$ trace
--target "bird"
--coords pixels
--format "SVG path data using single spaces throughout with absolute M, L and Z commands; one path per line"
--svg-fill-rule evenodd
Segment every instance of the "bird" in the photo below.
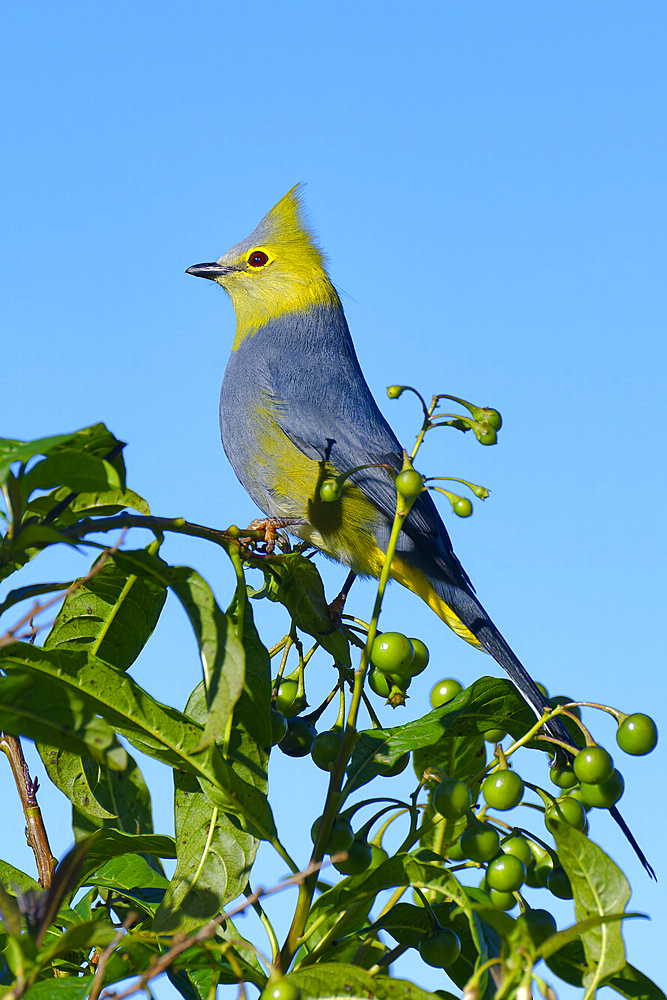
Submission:
M 380 576 L 396 507 L 396 488 L 390 470 L 401 472 L 404 449 L 379 409 L 361 370 L 340 299 L 328 273 L 327 262 L 306 214 L 301 185 L 297 184 L 266 214 L 252 233 L 213 262 L 192 265 L 185 273 L 215 281 L 229 294 L 236 316 L 236 331 L 220 394 L 220 428 L 224 449 L 237 477 L 273 529 L 283 528 L 350 570 L 341 594 L 343 601 L 354 578 Z M 552 708 L 483 607 L 470 580 L 454 552 L 450 537 L 428 490 L 418 495 L 403 525 L 390 571 L 391 577 L 424 600 L 453 632 L 496 659 L 538 718 Z M 319 497 L 323 481 L 352 471 L 334 503 Z M 560 718 L 547 723 L 547 733 L 577 750 Z M 615 806 L 612 811 L 647 870 L 651 868 Z

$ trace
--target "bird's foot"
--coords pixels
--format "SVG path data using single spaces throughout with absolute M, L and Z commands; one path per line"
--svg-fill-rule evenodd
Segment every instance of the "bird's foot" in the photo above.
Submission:
M 264 531 L 264 550 L 266 555 L 271 555 L 274 551 L 276 543 L 283 550 L 289 548 L 289 542 L 286 536 L 280 529 L 304 523 L 299 519 L 281 518 L 265 518 L 253 520 L 248 526 L 248 530 L 257 531 Z
M 332 624 L 328 630 L 322 632 L 321 634 L 325 635 L 330 634 L 342 626 L 342 615 L 349 592 L 356 575 L 353 571 L 350 571 L 342 589 L 334 600 L 328 605 L 328 609 Z

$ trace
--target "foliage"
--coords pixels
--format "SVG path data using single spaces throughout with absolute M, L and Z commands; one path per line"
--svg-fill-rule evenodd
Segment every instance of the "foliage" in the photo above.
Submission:
M 267 552 L 259 532 L 219 531 L 150 516 L 147 503 L 126 487 L 122 446 L 101 423 L 85 430 L 32 442 L 0 441 L 0 479 L 7 508 L 7 527 L 0 552 L 0 579 L 8 577 L 53 544 L 90 545 L 97 555 L 87 576 L 75 583 L 42 583 L 11 590 L 0 609 L 6 616 L 17 603 L 59 591 L 62 604 L 41 645 L 34 643 L 40 628 L 30 624 L 34 609 L 0 638 L 0 723 L 8 756 L 15 736 L 34 740 L 50 778 L 71 801 L 75 847 L 52 874 L 48 866 L 40 881 L 0 861 L 1 980 L 8 996 L 52 1000 L 82 1000 L 132 974 L 140 986 L 164 971 L 185 1000 L 213 996 L 216 984 L 253 983 L 260 991 L 286 977 L 303 999 L 336 996 L 432 999 L 436 996 L 391 975 L 390 964 L 396 956 L 445 930 L 456 936 L 461 950 L 442 971 L 443 997 L 463 988 L 470 999 L 523 996 L 542 958 L 554 976 L 582 988 L 588 998 L 605 983 L 622 996 L 657 1000 L 665 994 L 627 962 L 620 930 L 630 891 L 623 873 L 586 834 L 556 819 L 545 829 L 541 815 L 554 799 L 552 793 L 534 787 L 537 830 L 514 828 L 482 803 L 480 785 L 492 768 L 504 770 L 516 753 L 553 751 L 524 701 L 508 681 L 483 677 L 421 718 L 385 729 L 371 708 L 369 729 L 359 727 L 359 707 L 370 703 L 363 685 L 379 607 L 363 640 L 344 624 L 334 632 L 316 564 L 300 551 Z M 340 749 L 321 780 L 329 783 L 310 868 L 301 874 L 281 843 L 266 792 L 272 740 L 271 705 L 291 655 L 299 697 L 310 655 L 302 650 L 305 636 L 327 651 L 339 700 Z M 565 872 L 574 898 L 576 924 L 541 938 L 494 901 L 493 891 L 468 887 L 464 877 L 485 865 L 462 857 L 459 837 L 467 827 L 473 834 L 481 819 L 493 825 L 503 842 L 521 833 L 534 852 L 525 877 L 539 880 L 539 857 Z M 203 672 L 183 711 L 160 702 L 132 678 L 130 670 L 157 625 L 169 590 L 180 600 L 195 633 Z M 298 891 L 291 931 L 281 947 L 270 927 L 269 890 L 263 918 L 275 943 L 269 966 L 235 926 L 231 917 L 259 900 L 245 897 L 259 842 L 268 841 L 293 872 Z M 168 565 L 159 554 L 165 530 L 203 537 L 225 550 L 236 572 L 237 586 L 227 610 L 220 608 L 208 584 L 193 568 Z M 149 791 L 129 747 L 173 770 L 176 838 L 154 832 Z M 318 881 L 318 869 L 337 817 L 356 828 L 355 841 L 375 847 L 355 852 L 369 866 L 330 885 Z M 291 631 L 268 651 L 254 624 L 263 600 L 282 603 L 292 619 Z M 387 796 L 387 773 L 403 767 L 410 754 L 416 783 L 409 802 L 359 797 L 375 781 Z M 435 787 L 451 778 L 468 784 L 474 808 L 443 816 L 430 800 Z M 156 540 L 145 549 L 104 549 L 89 536 L 135 526 L 152 528 Z M 499 429 L 484 410 L 445 422 L 483 438 Z M 382 853 L 382 832 L 393 822 L 404 823 L 404 840 L 393 857 Z M 488 760 L 484 733 L 502 729 L 514 742 Z M 248 566 L 263 571 L 265 587 L 252 591 L 243 577 Z M 26 812 L 37 809 L 34 792 L 17 776 Z M 174 877 L 165 877 L 160 858 L 177 858 Z M 376 898 L 388 889 L 391 900 L 376 913 Z M 272 682 L 271 659 L 281 654 L 283 662 Z M 303 717 L 314 727 L 326 705 Z M 44 848 L 43 834 L 34 826 L 32 846 Z M 371 809 L 362 826 L 354 818 L 360 809 Z M 416 892 L 414 904 L 401 899 L 408 890 Z M 518 891 L 509 904 L 527 906 Z M 398 492 L 398 508 L 412 502 Z

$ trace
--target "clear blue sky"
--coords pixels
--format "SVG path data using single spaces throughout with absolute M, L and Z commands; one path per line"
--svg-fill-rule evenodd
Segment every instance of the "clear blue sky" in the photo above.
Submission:
M 217 397 L 233 333 L 232 310 L 222 290 L 183 274 L 188 265 L 214 258 L 249 233 L 264 214 L 296 181 L 307 181 L 306 200 L 343 298 L 362 365 L 383 409 L 406 444 L 413 440 L 419 413 L 411 400 L 387 401 L 384 387 L 398 381 L 496 406 L 506 419 L 498 448 L 483 448 L 453 431 L 434 433 L 422 452 L 422 471 L 481 481 L 493 494 L 466 522 L 447 516 L 455 546 L 483 602 L 528 668 L 552 691 L 664 716 L 664 467 L 666 154 L 664 50 L 667 8 L 661 3 L 452 2 L 416 5 L 298 2 L 210 5 L 163 2 L 86 4 L 65 2 L 10 5 L 3 16 L 2 187 L 3 436 L 30 439 L 103 421 L 128 444 L 129 482 L 159 513 L 217 526 L 247 523 L 257 513 L 227 466 L 217 435 Z M 651 758 L 621 761 L 628 787 L 621 808 L 664 882 L 651 885 L 606 814 L 595 815 L 592 832 L 632 878 L 634 909 L 651 913 L 654 921 L 626 924 L 630 961 L 665 986 L 664 756 L 660 748 Z M 434 661 L 402 716 L 385 717 L 393 725 L 426 712 L 429 686 L 442 675 L 470 681 L 495 665 L 450 635 L 420 602 L 393 587 L 382 624 L 424 638 Z M 166 618 L 133 673 L 157 697 L 181 707 L 198 678 L 197 656 L 184 617 L 170 601 Z M 306 845 L 289 821 L 309 822 L 321 811 L 322 783 L 312 764 L 272 761 L 273 788 L 284 787 L 278 815 L 296 857 L 306 861 Z M 165 556 L 198 567 L 225 603 L 233 585 L 228 565 L 202 544 L 169 541 Z M 32 871 L 10 782 L 3 770 L 3 858 Z M 57 855 L 71 844 L 67 805 L 45 778 L 41 801 Z M 158 827 L 170 828 L 170 782 L 148 763 Z M 62 579 L 86 566 L 82 556 L 58 554 L 37 562 L 42 578 Z M 446 984 L 414 958 L 396 967 L 427 988 Z M 267 644 L 280 635 L 284 621 L 277 611 L 264 620 Z M 368 615 L 373 591 L 361 586 L 354 597 L 357 614 Z M 612 727 L 588 713 L 596 733 L 614 749 Z M 264 854 L 261 881 L 268 884 L 283 872 Z M 343 573 L 325 568 L 332 594 Z M 561 998 L 578 994 L 556 983 Z

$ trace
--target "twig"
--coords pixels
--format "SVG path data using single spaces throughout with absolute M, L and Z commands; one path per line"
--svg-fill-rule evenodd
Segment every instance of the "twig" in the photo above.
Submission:
M 106 965 L 113 952 L 120 941 L 138 918 L 138 914 L 131 910 L 112 941 L 104 950 L 99 957 L 96 971 L 92 988 L 89 995 L 89 1000 L 96 1000 L 102 988 L 104 973 Z
M 8 758 L 20 799 L 26 821 L 26 838 L 35 855 L 40 885 L 45 889 L 50 888 L 53 872 L 57 861 L 52 854 L 42 816 L 36 797 L 39 785 L 38 778 L 32 780 L 24 757 L 20 740 L 17 736 L 2 734 L 0 738 L 0 748 Z

